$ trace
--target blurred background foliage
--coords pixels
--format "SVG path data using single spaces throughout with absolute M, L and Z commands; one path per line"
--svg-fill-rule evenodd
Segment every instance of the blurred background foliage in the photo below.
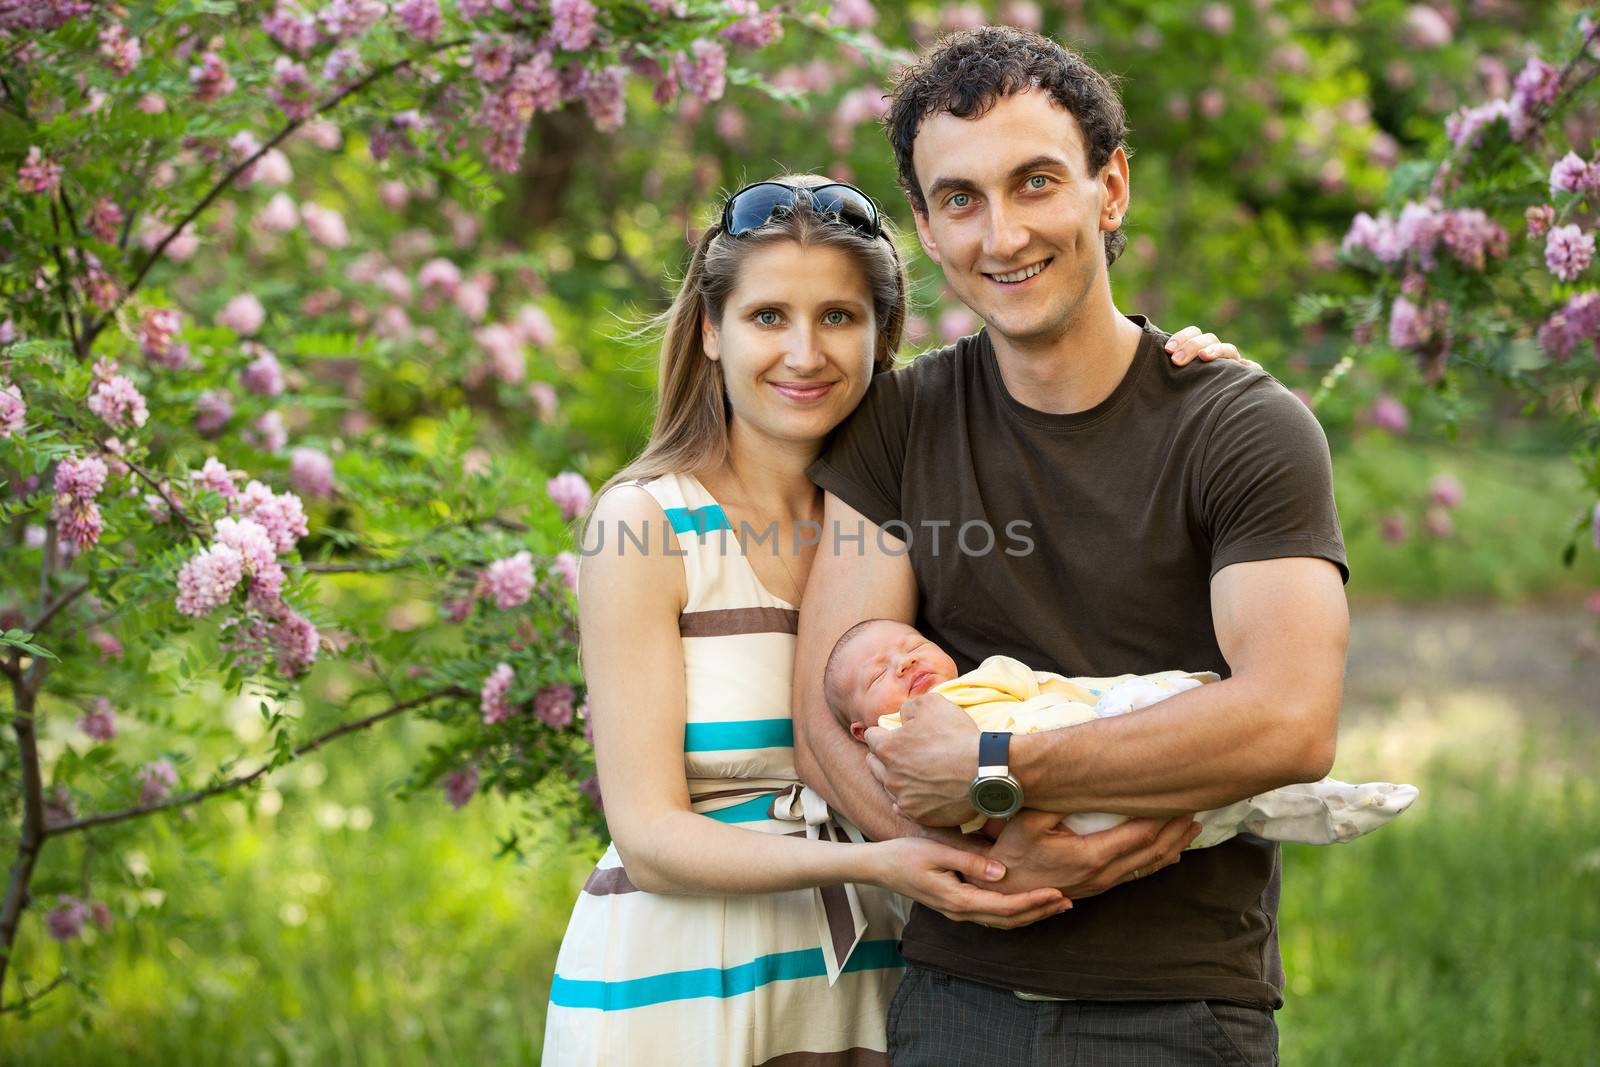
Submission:
M 1301 293 L 1362 291 L 1335 255 L 1353 214 L 1381 203 L 1399 164 L 1438 144 L 1446 114 L 1499 94 L 1529 55 L 1566 31 L 1582 9 L 1567 0 L 1239 0 L 1228 2 L 879 4 L 844 0 L 831 17 L 871 36 L 854 52 L 798 22 L 756 62 L 767 85 L 735 85 L 719 103 L 658 108 L 636 83 L 625 128 L 604 134 L 571 110 L 536 117 L 522 171 L 507 178 L 444 163 L 398 198 L 359 134 L 331 149 L 295 142 L 291 191 L 393 241 L 420 230 L 549 313 L 555 338 L 534 348 L 526 377 L 555 387 L 558 414 L 535 417 L 526 389 L 468 373 L 475 356 L 418 338 L 365 393 L 359 410 L 407 449 L 433 449 L 464 402 L 478 414 L 471 436 L 503 472 L 577 469 L 598 485 L 646 439 L 655 357 L 636 331 L 663 303 L 692 238 L 728 189 L 778 172 L 816 170 L 861 184 L 912 233 L 885 140 L 873 122 L 893 59 L 952 28 L 1001 20 L 1049 31 L 1122 79 L 1134 146 L 1128 252 L 1111 273 L 1118 305 L 1171 329 L 1193 322 L 1222 335 L 1314 402 L 1333 444 L 1358 637 L 1338 775 L 1417 781 L 1425 799 L 1404 821 L 1351 849 L 1287 849 L 1283 928 L 1290 1003 L 1280 1018 L 1286 1064 L 1600 1064 L 1600 797 L 1596 795 L 1596 555 L 1561 560 L 1575 522 L 1590 505 L 1561 426 L 1525 418 L 1519 401 L 1484 378 L 1408 385 L 1403 356 L 1365 356 L 1321 389 L 1348 339 L 1294 322 Z M 575 889 L 599 847 L 569 814 L 581 802 L 559 782 L 513 802 L 489 791 L 461 811 L 402 787 L 442 730 L 432 721 L 403 721 L 275 773 L 265 790 L 147 823 L 144 840 L 113 857 L 125 902 L 115 925 L 65 949 L 26 928 L 21 947 L 45 974 L 59 960 L 84 986 L 43 1001 L 30 1019 L 0 1018 L 0 1060 L 22 1064 L 536 1064 L 549 972 Z M 249 284 L 270 306 L 282 255 L 243 245 L 156 280 L 197 307 Z M 166 715 L 212 725 L 197 754 L 219 758 L 261 737 L 253 706 L 199 686 L 170 700 Z M 976 327 L 906 236 L 918 307 L 907 355 Z M 351 684 L 336 662 L 315 672 L 295 709 L 312 729 L 337 723 Z M 342 609 L 403 623 L 407 592 L 357 579 L 328 586 Z M 1472 672 L 1478 660 L 1540 661 L 1540 676 Z M 1398 648 L 1412 659 L 1368 685 L 1362 671 Z M 1460 500 L 1440 522 L 1439 476 L 1459 482 Z M 1363 646 L 1361 626 L 1374 617 L 1386 628 Z M 463 368 L 441 387 L 436 361 Z

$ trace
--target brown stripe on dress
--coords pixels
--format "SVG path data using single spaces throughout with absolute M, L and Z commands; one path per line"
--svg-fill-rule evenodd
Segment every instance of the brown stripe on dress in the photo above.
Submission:
M 798 634 L 798 614 L 797 610 L 768 607 L 747 607 L 688 612 L 680 614 L 680 636 L 685 637 L 711 637 L 768 633 Z
M 582 888 L 582 892 L 595 896 L 604 896 L 631 893 L 639 891 L 629 878 L 624 868 L 620 866 L 612 868 L 598 868 L 593 871 Z
M 772 787 L 756 787 L 758 788 L 729 789 L 691 795 L 690 799 L 691 803 L 698 803 L 715 799 L 746 796 L 751 797 L 772 792 Z
M 890 1062 L 887 1053 L 858 1047 L 834 1052 L 794 1052 L 780 1055 L 765 1061 L 756 1067 L 889 1067 Z

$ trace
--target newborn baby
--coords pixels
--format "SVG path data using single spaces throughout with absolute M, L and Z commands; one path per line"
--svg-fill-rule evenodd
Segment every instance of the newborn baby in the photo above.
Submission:
M 990 656 L 975 670 L 958 677 L 955 661 L 911 626 L 879 618 L 858 624 L 840 637 L 824 669 L 824 690 L 830 706 L 858 741 L 872 725 L 894 730 L 902 725 L 898 708 L 914 696 L 934 691 L 966 711 L 983 731 L 1026 733 L 1066 727 L 1147 707 L 1169 696 L 1220 679 L 1215 673 L 1174 671 L 1103 678 L 1072 678 L 1030 669 L 1012 657 Z M 1194 817 L 1203 827 L 1190 848 L 1209 847 L 1244 831 L 1269 840 L 1319 844 L 1342 843 L 1382 826 L 1407 809 L 1419 793 L 1414 786 L 1385 783 L 1349 784 L 1326 778 L 1318 782 L 1285 786 Z M 1073 813 L 1062 820 L 1074 833 L 1085 834 L 1116 826 L 1128 816 L 1099 813 Z M 985 823 L 981 816 L 961 828 L 970 833 Z

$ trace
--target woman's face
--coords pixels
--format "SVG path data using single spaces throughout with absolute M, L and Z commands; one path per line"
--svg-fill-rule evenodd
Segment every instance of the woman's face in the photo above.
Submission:
M 720 323 L 703 322 L 703 345 L 708 358 L 720 361 L 733 419 L 747 430 L 777 441 L 817 444 L 858 405 L 870 383 L 877 332 L 872 295 L 864 271 L 846 251 L 829 247 L 803 247 L 792 241 L 778 241 L 757 249 L 744 260 L 738 282 L 725 303 Z

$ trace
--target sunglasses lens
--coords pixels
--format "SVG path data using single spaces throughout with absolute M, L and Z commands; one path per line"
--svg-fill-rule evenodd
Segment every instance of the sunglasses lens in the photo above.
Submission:
M 776 209 L 793 205 L 797 194 L 787 187 L 768 183 L 748 187 L 737 194 L 729 203 L 728 231 L 731 237 L 760 227 L 770 220 Z
M 878 216 L 875 208 L 867 197 L 853 187 L 841 184 L 828 184 L 811 190 L 814 202 L 821 212 L 835 215 L 853 228 L 870 235 L 876 235 L 878 227 Z

